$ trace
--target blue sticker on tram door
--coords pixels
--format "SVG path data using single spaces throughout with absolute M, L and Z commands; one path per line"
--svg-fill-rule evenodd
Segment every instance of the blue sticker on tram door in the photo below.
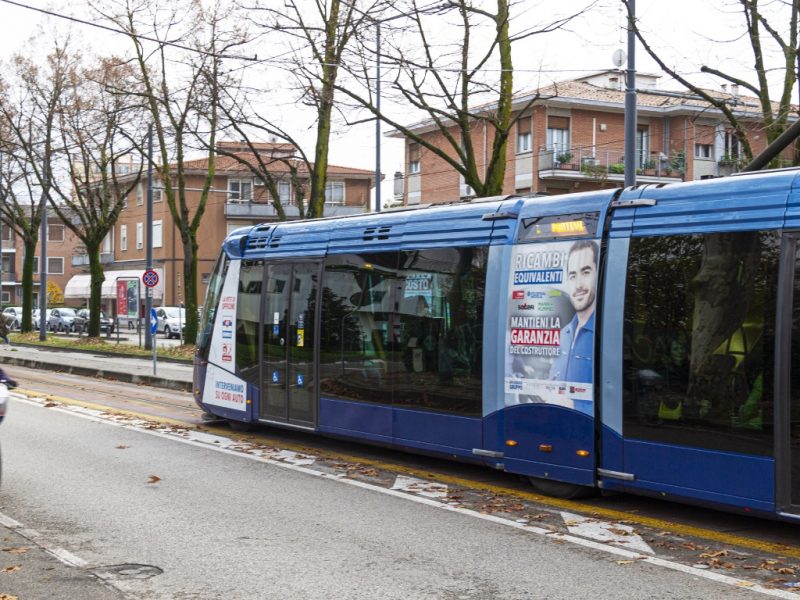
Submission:
M 304 383 L 304 378 L 303 374 L 299 373 L 298 372 L 296 379 L 298 388 L 299 387 L 303 387 Z
M 276 371 L 274 371 L 272 375 L 272 379 L 273 383 L 278 383 L 279 381 L 279 373 L 276 369 Z
M 273 334 L 274 336 L 278 336 L 279 334 L 279 325 L 277 324 L 276 323 L 273 327 Z

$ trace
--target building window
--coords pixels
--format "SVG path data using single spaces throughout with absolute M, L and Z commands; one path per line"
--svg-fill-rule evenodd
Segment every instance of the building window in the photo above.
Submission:
M 11 303 L 11 299 L 10 292 L 6 291 L 2 291 L 2 294 L 0 294 L 0 302 L 1 300 L 3 304 L 9 304 Z
M 113 253 L 113 229 L 107 233 L 103 240 L 101 247 L 101 253 L 108 254 Z
M 40 273 L 39 272 L 39 258 L 38 256 L 34 256 L 33 272 L 35 275 Z
M 48 241 L 57 242 L 64 242 L 64 230 L 65 228 L 63 224 L 48 224 L 47 229 L 47 237 Z
M 143 249 L 143 223 L 137 223 L 136 230 L 136 249 Z
M 206 272 L 201 274 L 201 283 L 205 285 L 209 283 L 210 277 L 210 273 Z
M 725 156 L 731 159 L 737 159 L 741 157 L 742 150 L 740 141 L 733 130 L 728 130 L 725 134 Z
M 421 168 L 420 157 L 420 147 L 418 143 L 409 144 L 408 150 L 409 156 L 408 161 L 409 169 L 409 174 L 416 174 L 420 173 Z
M 344 204 L 345 200 L 344 193 L 344 182 L 338 181 L 340 182 L 335 181 L 326 183 L 325 190 L 325 203 L 330 204 Z
M 127 251 L 128 238 L 127 237 L 127 225 L 120 225 L 120 251 Z
M 695 143 L 695 158 L 701 158 L 708 159 L 712 158 L 712 144 L 705 144 Z
M 774 330 L 780 238 L 773 232 L 735 232 L 632 238 L 625 295 L 624 348 L 624 371 L 623 412 L 625 437 L 653 442 L 767 456 L 773 455 L 773 414 Z
M 159 188 L 154 187 L 153 192 L 153 202 L 162 202 L 163 198 L 163 190 Z
M 530 152 L 532 149 L 531 117 L 525 117 L 517 120 L 517 147 L 516 149 L 517 153 L 523 153 Z
M 636 144 L 637 163 L 636 167 L 644 169 L 655 168 L 648 165 L 649 161 L 649 125 L 637 125 Z
M 228 179 L 228 201 L 248 202 L 252 200 L 252 181 L 250 180 Z
M 291 203 L 291 187 L 290 182 L 284 181 L 278 181 L 278 187 L 279 201 L 285 205 Z
M 11 228 L 4 224 L 0 224 L 0 230 L 3 242 L 8 242 L 12 240 L 12 232 Z
M 162 235 L 162 220 L 157 220 L 153 222 L 152 234 L 153 238 L 153 248 L 161 248 L 163 244 Z
M 47 262 L 48 274 L 59 275 L 64 274 L 64 257 L 48 257 Z
M 547 122 L 546 143 L 547 149 L 553 151 L 554 155 L 562 154 L 568 151 L 570 147 L 570 117 L 548 116 Z
M 139 182 L 136 187 L 136 204 L 139 205 L 143 205 L 144 197 L 144 193 L 143 186 L 142 182 Z

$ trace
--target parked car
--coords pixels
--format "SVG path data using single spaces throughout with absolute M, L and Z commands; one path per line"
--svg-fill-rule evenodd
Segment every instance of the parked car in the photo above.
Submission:
M 16 306 L 18 307 L 8 307 L 3 310 L 2 315 L 6 320 L 10 329 L 19 329 L 21 325 L 22 317 L 22 307 Z
M 77 311 L 73 324 L 73 330 L 79 334 L 86 333 L 88 332 L 90 313 L 89 309 L 84 308 Z M 114 321 L 102 311 L 100 313 L 100 332 L 110 336 L 114 330 Z
M 34 329 L 38 330 L 40 325 L 40 309 L 34 309 L 32 314 L 33 324 Z M 47 327 L 48 322 L 51 315 L 52 309 L 46 309 L 45 314 L 45 321 Z
M 76 315 L 75 309 L 66 307 L 52 309 L 48 322 L 48 329 L 52 332 L 57 332 L 70 333 L 73 329 L 74 322 Z
M 178 338 L 182 337 L 186 320 L 186 315 L 185 308 L 173 307 L 156 307 L 157 323 L 157 327 L 158 331 L 163 332 L 164 336 L 168 338 L 174 337 Z

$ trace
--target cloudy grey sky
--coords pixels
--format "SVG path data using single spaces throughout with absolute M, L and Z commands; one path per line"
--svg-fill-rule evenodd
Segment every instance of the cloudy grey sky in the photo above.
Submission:
M 660 2 L 638 0 L 637 13 L 641 28 L 670 64 L 695 81 L 709 87 L 719 87 L 720 83 L 699 73 L 699 65 L 706 64 L 747 77 L 752 58 L 742 34 L 741 18 L 737 0 L 672 0 Z M 599 0 L 593 9 L 570 25 L 568 30 L 529 39 L 514 50 L 515 89 L 522 90 L 613 67 L 611 56 L 615 49 L 626 48 L 624 26 L 625 16 L 619 0 Z M 87 26 L 68 23 L 57 19 L 45 19 L 41 14 L 0 1 L 0 20 L 4 25 L 4 32 L 0 39 L 0 59 L 6 60 L 15 53 L 29 53 L 35 50 L 28 41 L 37 27 L 65 29 L 71 27 L 76 39 L 101 53 L 127 41 Z M 365 124 L 346 130 L 335 131 L 331 149 L 331 163 L 370 169 L 374 168 L 374 124 Z M 588 0 L 518 0 L 514 7 L 512 31 L 520 31 L 549 19 L 553 5 L 566 13 L 579 10 Z M 390 180 L 395 170 L 403 169 L 402 143 L 384 137 L 382 141 L 382 170 Z M 89 14 L 80 0 L 65 1 L 19 0 L 26 5 L 81 16 Z M 640 49 L 637 54 L 637 71 L 658 72 L 658 66 Z M 304 123 L 297 125 L 308 151 L 313 141 L 306 119 Z M 409 115 L 405 122 L 416 121 L 406 107 L 399 105 L 392 108 L 397 115 Z M 659 85 L 663 89 L 677 89 L 677 84 L 665 76 Z M 780 63 L 774 55 L 770 60 L 771 66 L 779 67 Z M 283 0 L 270 0 L 281 6 Z M 270 50 L 266 49 L 260 55 L 268 55 Z

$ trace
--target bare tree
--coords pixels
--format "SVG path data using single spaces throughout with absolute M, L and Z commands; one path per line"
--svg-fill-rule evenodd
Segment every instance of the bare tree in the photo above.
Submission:
M 53 182 L 53 210 L 83 244 L 89 261 L 90 281 L 88 335 L 95 337 L 99 336 L 102 287 L 105 277 L 101 257 L 101 249 L 104 239 L 111 233 L 124 206 L 127 195 L 139 184 L 142 168 L 136 146 L 128 140 L 141 131 L 142 113 L 135 97 L 129 93 L 135 86 L 134 69 L 116 57 L 101 59 L 87 68 L 77 64 L 67 72 L 67 83 L 58 103 L 60 154 L 65 157 L 68 178 Z M 124 161 L 129 168 L 134 161 L 138 167 L 135 177 L 118 178 L 119 166 Z
M 183 278 L 186 306 L 185 342 L 189 345 L 195 343 L 198 326 L 198 249 L 197 232 L 201 223 L 214 179 L 220 90 L 226 84 L 223 60 L 227 53 L 247 42 L 246 34 L 235 27 L 226 25 L 228 17 L 234 17 L 220 1 L 207 8 L 197 0 L 192 0 L 187 11 L 185 6 L 172 5 L 165 10 L 134 0 L 123 0 L 105 8 L 95 3 L 94 8 L 107 19 L 126 32 L 132 42 L 140 89 L 139 94 L 153 124 L 160 158 L 156 166 L 170 213 L 181 240 L 183 255 Z M 185 158 L 198 138 L 204 138 L 202 147 L 206 148 L 207 169 L 197 202 L 187 200 Z M 146 38 L 162 40 L 154 51 L 148 50 Z
M 376 49 L 368 39 L 363 40 L 361 71 L 351 71 L 351 78 L 345 83 L 335 85 L 337 90 L 423 148 L 439 157 L 455 170 L 479 197 L 502 194 L 509 134 L 517 118 L 540 98 L 534 93 L 524 106 L 514 109 L 512 105 L 514 92 L 512 50 L 513 43 L 524 38 L 549 33 L 564 26 L 587 10 L 588 6 L 577 13 L 530 26 L 516 35 L 510 32 L 513 4 L 507 0 L 496 0 L 495 10 L 486 10 L 470 0 L 452 0 L 420 6 L 416 0 L 410 0 L 408 6 L 396 5 L 396 14 L 383 17 L 382 22 L 394 21 L 382 46 Z M 389 85 L 390 90 L 402 103 L 423 115 L 440 139 L 413 130 L 404 119 L 391 116 L 391 110 L 379 110 L 370 63 L 376 54 L 394 75 Z M 473 134 L 485 127 L 490 131 L 491 147 L 485 166 L 479 162 Z M 492 30 L 488 41 L 475 34 L 484 27 Z M 460 32 L 448 43 L 443 42 L 443 32 Z M 363 89 L 353 85 L 354 79 L 363 83 Z M 398 26 L 395 18 L 408 17 Z
M 748 40 L 752 53 L 752 75 L 745 79 L 710 65 L 700 65 L 701 71 L 715 76 L 725 82 L 751 92 L 758 100 L 761 118 L 768 142 L 772 142 L 787 128 L 793 111 L 791 100 L 800 68 L 800 47 L 798 43 L 798 20 L 800 16 L 800 0 L 786 0 L 768 3 L 767 14 L 763 12 L 758 0 L 735 0 L 742 17 L 741 36 Z M 667 74 L 722 113 L 739 141 L 745 158 L 749 161 L 754 157 L 748 133 L 748 118 L 752 123 L 752 112 L 749 116 L 737 108 L 738 99 L 736 94 L 718 94 L 699 86 L 667 64 L 665 60 L 649 42 L 642 31 L 638 22 L 634 22 L 634 32 L 645 50 Z M 782 81 L 777 99 L 773 101 L 769 91 L 768 73 L 765 58 L 770 51 L 775 51 L 784 58 L 780 70 Z M 794 165 L 800 164 L 800 145 L 795 144 Z M 628 10 L 630 22 L 631 14 L 629 0 L 622 0 Z
M 310 182 L 306 215 L 311 218 L 323 217 L 331 131 L 336 104 L 335 95 L 338 80 L 349 49 L 358 32 L 374 23 L 373 16 L 391 4 L 388 0 L 369 0 L 359 9 L 356 2 L 340 0 L 319 0 L 313 3 L 300 0 L 286 0 L 281 10 L 258 4 L 251 9 L 256 12 L 253 21 L 269 32 L 281 32 L 287 35 L 294 57 L 287 63 L 286 72 L 293 78 L 300 101 L 316 110 L 316 135 L 313 162 L 303 155 L 300 167 L 308 170 Z M 288 142 L 292 137 L 275 133 Z M 272 121 L 268 125 L 270 129 L 279 130 Z
M 0 148 L 5 159 L 2 166 L 2 188 L 0 192 L 5 200 L 0 211 L 0 219 L 21 238 L 24 249 L 22 279 L 22 299 L 23 315 L 21 326 L 23 332 L 31 331 L 32 323 L 34 262 L 41 222 L 51 195 L 60 154 L 58 147 L 58 111 L 62 96 L 68 84 L 69 73 L 73 66 L 74 57 L 68 50 L 68 41 L 54 40 L 52 50 L 40 65 L 31 58 L 18 55 L 13 58 L 11 71 L 6 78 L 0 99 L 0 130 L 2 137 Z

